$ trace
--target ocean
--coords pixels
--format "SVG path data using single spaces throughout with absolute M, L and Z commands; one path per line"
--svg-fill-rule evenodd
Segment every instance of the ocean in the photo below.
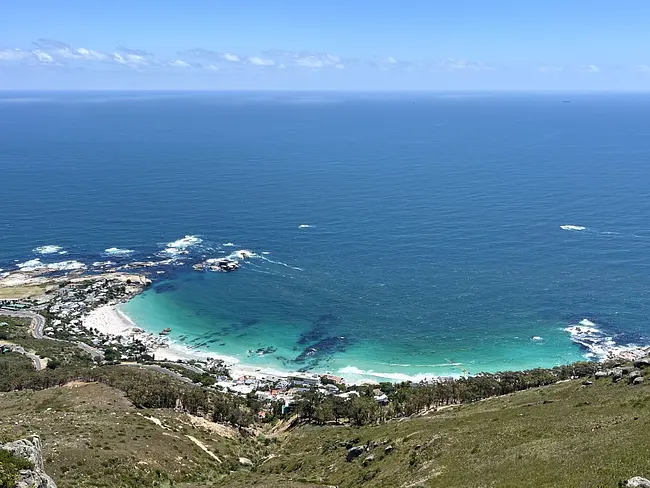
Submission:
M 55 268 L 169 258 L 173 262 L 150 269 L 153 287 L 120 308 L 137 324 L 154 332 L 171 326 L 170 340 L 188 347 L 238 359 L 241 363 L 287 371 L 327 371 L 353 379 L 416 380 L 429 376 L 551 366 L 601 356 L 614 348 L 650 344 L 650 120 L 650 96 L 645 94 L 200 92 L 25 93 L 1 92 L 0 101 L 0 266 L 4 271 L 46 263 Z M 235 273 L 194 272 L 191 265 L 207 258 L 226 256 L 241 249 L 253 253 Z

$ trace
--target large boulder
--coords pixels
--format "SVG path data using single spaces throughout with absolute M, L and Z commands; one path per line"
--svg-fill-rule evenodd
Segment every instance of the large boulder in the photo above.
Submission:
M 362 462 L 362 463 L 364 466 L 369 464 L 374 461 L 375 458 L 373 454 L 369 454 Z
M 639 376 L 634 379 L 632 383 L 636 385 L 641 384 L 644 382 L 644 378 L 643 376 Z
M 642 371 L 638 370 L 633 370 L 635 371 L 630 372 L 628 376 L 628 381 L 631 383 L 634 379 L 638 377 L 642 377 L 643 375 Z
M 635 477 L 628 479 L 625 485 L 626 488 L 650 488 L 650 481 L 647 479 L 640 477 Z
M 45 473 L 44 468 L 41 442 L 39 436 L 33 436 L 28 439 L 23 439 L 5 444 L 0 446 L 0 449 L 11 452 L 14 456 L 21 457 L 29 461 L 33 465 L 32 469 L 20 471 L 20 477 L 14 488 L 57 488 L 55 482 Z
M 239 463 L 244 466 L 251 467 L 254 465 L 252 461 L 250 459 L 243 457 L 239 457 Z
M 650 365 L 650 356 L 638 359 L 634 362 L 634 366 L 638 368 L 649 367 Z
M 355 459 L 361 455 L 365 452 L 365 448 L 362 446 L 356 446 L 351 448 L 347 451 L 346 458 L 346 462 L 350 462 Z
M 596 379 L 604 378 L 608 376 L 608 373 L 605 371 L 600 371 L 596 372 L 595 375 L 594 375 Z

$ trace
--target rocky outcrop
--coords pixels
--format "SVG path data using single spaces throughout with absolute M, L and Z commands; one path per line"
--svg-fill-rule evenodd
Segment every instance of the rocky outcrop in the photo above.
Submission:
M 638 368 L 649 367 L 650 365 L 650 357 L 644 357 L 646 358 L 641 358 L 637 360 L 634 362 L 634 366 Z
M 253 463 L 250 459 L 243 457 L 239 457 L 239 462 L 242 466 L 253 467 L 254 464 Z
M 27 459 L 34 467 L 28 470 L 21 470 L 19 481 L 16 483 L 15 488 L 57 488 L 55 482 L 44 472 L 43 457 L 41 443 L 39 436 L 32 436 L 31 438 L 23 439 L 5 444 L 0 446 L 0 449 L 11 452 L 15 456 Z
M 647 479 L 640 477 L 635 477 L 628 479 L 625 485 L 626 488 L 650 488 L 650 481 Z
M 346 459 L 347 462 L 350 462 L 358 457 L 365 452 L 365 448 L 361 446 L 351 447 L 347 452 Z

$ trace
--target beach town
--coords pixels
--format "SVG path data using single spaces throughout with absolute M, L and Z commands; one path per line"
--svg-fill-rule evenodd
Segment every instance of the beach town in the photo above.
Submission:
M 103 266 L 101 272 L 92 274 L 79 270 L 54 273 L 47 269 L 8 272 L 0 280 L 0 311 L 4 314 L 43 319 L 34 320 L 38 325 L 31 329 L 34 338 L 74 342 L 91 354 L 100 363 L 129 364 L 151 369 L 187 382 L 195 382 L 207 387 L 243 396 L 253 394 L 263 402 L 282 402 L 283 410 L 289 410 L 300 395 L 314 389 L 324 396 L 337 396 L 345 400 L 360 393 L 353 390 L 347 391 L 345 379 L 335 375 L 277 371 L 240 364 L 237 359 L 195 349 L 171 341 L 168 336 L 172 328 L 166 328 L 156 333 L 140 328 L 118 309 L 118 305 L 134 297 L 151 285 L 151 280 L 145 275 Z M 373 393 L 377 404 L 388 403 L 388 396 L 376 387 Z

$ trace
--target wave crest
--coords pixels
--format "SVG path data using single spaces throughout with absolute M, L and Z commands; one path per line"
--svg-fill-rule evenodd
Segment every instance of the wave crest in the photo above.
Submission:
M 112 247 L 104 250 L 104 254 L 110 256 L 124 256 L 132 254 L 135 251 L 128 249 L 121 249 L 116 247 Z
M 561 225 L 560 228 L 564 230 L 571 231 L 582 231 L 586 230 L 586 227 L 577 225 L 572 225 L 569 224 L 565 225 Z
M 646 356 L 650 351 L 650 347 L 645 347 L 634 344 L 617 344 L 613 337 L 606 334 L 588 319 L 582 319 L 578 325 L 572 325 L 563 329 L 569 333 L 572 341 L 586 350 L 585 357 L 602 361 L 610 359 L 615 359 L 619 358 L 629 360 L 633 360 L 637 358 Z
M 44 255 L 58 253 L 59 253 L 64 249 L 60 246 L 56 245 L 42 245 L 44 246 L 40 246 L 33 249 L 33 252 Z
M 173 255 L 188 254 L 189 250 L 188 249 L 194 246 L 203 242 L 202 239 L 194 235 L 187 235 L 182 238 L 168 243 L 166 248 L 161 252 L 169 255 Z
M 72 261 L 72 260 L 53 263 L 44 263 L 39 260 L 41 259 L 33 259 L 16 265 L 21 271 L 42 271 L 40 270 L 49 271 L 68 271 L 84 269 L 87 268 L 85 264 L 78 261 Z

